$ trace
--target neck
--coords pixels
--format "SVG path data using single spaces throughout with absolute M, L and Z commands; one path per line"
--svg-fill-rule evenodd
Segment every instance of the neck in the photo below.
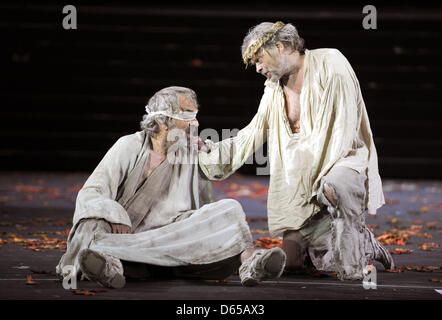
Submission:
M 167 152 L 167 134 L 166 134 L 159 132 L 156 137 L 151 137 L 152 148 L 154 152 L 165 155 Z
M 300 55 L 298 51 L 296 51 L 293 57 L 293 66 L 294 66 L 292 70 L 286 77 L 283 82 L 284 86 L 285 87 L 297 93 L 301 93 L 302 86 L 303 82 L 304 60 L 305 55 Z

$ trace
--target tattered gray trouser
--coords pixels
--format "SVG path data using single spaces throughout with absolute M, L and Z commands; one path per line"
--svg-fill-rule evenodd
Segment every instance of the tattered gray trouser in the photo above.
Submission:
M 333 271 L 337 272 L 340 279 L 363 279 L 363 268 L 376 256 L 376 240 L 372 232 L 366 227 L 364 214 L 365 204 L 365 186 L 366 176 L 346 167 L 334 167 L 327 175 L 322 178 L 317 200 L 323 209 L 309 220 L 300 230 L 284 232 L 283 248 L 287 254 L 287 267 L 303 267 L 308 253 L 313 264 L 318 270 Z M 323 191 L 325 183 L 333 189 L 337 207 L 333 206 L 325 196 Z

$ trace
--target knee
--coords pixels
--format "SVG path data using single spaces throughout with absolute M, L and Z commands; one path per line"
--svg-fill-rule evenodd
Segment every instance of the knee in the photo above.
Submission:
M 244 212 L 242 206 L 239 201 L 238 201 L 234 199 L 225 199 L 223 200 L 222 200 L 226 206 L 228 206 L 229 209 L 234 212 L 238 212 L 242 213 Z
M 302 242 L 303 238 L 299 231 L 297 230 L 288 230 L 283 233 L 283 242 L 288 242 L 290 241 L 300 243 Z
M 301 234 L 297 231 L 285 231 L 283 237 L 283 241 L 282 248 L 287 256 L 286 267 L 290 269 L 291 268 L 303 268 L 307 254 L 307 248 L 304 240 Z
M 228 215 L 231 217 L 235 220 L 245 221 L 246 220 L 246 216 L 241 204 L 237 200 L 233 199 L 224 199 L 217 202 L 217 206 L 219 206 L 220 212 L 224 212 L 222 213 Z

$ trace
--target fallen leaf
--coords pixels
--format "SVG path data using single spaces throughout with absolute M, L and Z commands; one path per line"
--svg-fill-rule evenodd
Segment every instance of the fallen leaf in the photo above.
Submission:
M 35 282 L 32 278 L 32 275 L 27 275 L 27 280 L 26 285 L 35 285 L 39 284 L 39 282 Z
M 436 227 L 437 221 L 434 221 L 426 223 L 427 228 L 432 229 Z
M 188 62 L 189 65 L 195 67 L 202 67 L 203 65 L 203 61 L 201 59 L 195 58 L 197 59 L 193 59 Z
M 434 272 L 432 271 L 437 270 L 441 269 L 441 267 L 431 266 L 426 266 L 428 267 L 422 266 L 398 266 L 395 268 L 402 270 L 412 271 L 421 272 Z
M 386 205 L 394 205 L 399 203 L 401 201 L 398 199 L 387 197 L 385 197 L 385 201 Z
M 254 241 L 254 243 L 255 247 L 259 247 L 269 249 L 273 247 L 282 247 L 282 238 L 276 238 L 262 237 Z
M 35 193 L 42 192 L 44 189 L 44 187 L 42 187 L 38 186 L 37 188 L 36 186 L 20 185 L 20 184 L 15 186 L 15 190 L 18 192 L 28 192 Z
M 70 228 L 69 228 L 65 229 L 66 230 L 56 232 L 56 234 L 66 237 L 68 237 L 70 232 Z
M 393 218 L 389 220 L 388 223 L 393 224 L 398 224 L 402 223 L 402 220 L 397 218 Z
M 267 222 L 267 218 L 246 218 L 246 221 L 249 222 Z
M 68 191 L 71 191 L 76 193 L 80 191 L 82 187 L 81 185 L 76 185 L 70 188 L 68 188 Z
M 386 272 L 393 273 L 402 273 L 404 272 L 403 269 L 399 269 L 391 270 L 393 269 L 389 269 L 385 270 Z
M 254 229 L 250 230 L 251 233 L 254 234 L 252 233 L 261 234 L 265 234 L 269 232 L 269 230 L 267 229 Z
M 434 282 L 438 282 L 442 283 L 442 279 L 432 278 L 428 281 Z
M 413 252 L 415 250 L 407 249 L 399 248 L 395 248 L 390 251 L 391 254 L 408 254 Z
M 96 295 L 96 293 L 91 290 L 76 290 L 72 292 L 77 295 L 86 295 L 84 296 Z
M 417 246 L 423 250 L 428 251 L 432 251 L 436 248 L 440 247 L 440 244 L 432 243 L 422 243 Z
M 216 283 L 228 283 L 228 280 L 216 280 Z
M 14 200 L 14 197 L 7 196 L 3 196 L 1 197 L 0 198 L 0 202 L 8 202 Z

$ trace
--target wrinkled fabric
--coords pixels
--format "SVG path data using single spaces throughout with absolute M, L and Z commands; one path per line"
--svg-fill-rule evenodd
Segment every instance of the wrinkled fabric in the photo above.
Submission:
M 79 221 L 83 219 L 104 219 L 109 222 L 127 225 L 135 230 L 146 215 L 151 203 L 146 205 L 145 212 L 136 212 L 127 211 L 129 203 L 142 183 L 142 179 L 149 153 L 149 137 L 142 131 L 121 138 L 111 147 L 97 167 L 87 180 L 77 196 L 76 205 L 73 221 L 73 227 L 69 236 L 71 238 Z M 168 179 L 159 178 L 158 181 L 169 181 L 169 187 L 176 191 L 178 185 L 183 186 L 182 178 L 185 180 L 186 189 L 181 189 L 185 196 L 179 199 L 186 203 L 180 203 L 181 208 L 193 209 L 214 201 L 213 187 L 208 180 L 200 178 L 197 161 L 191 161 L 190 157 L 195 156 L 189 153 L 190 151 L 178 145 L 176 152 L 171 154 L 176 157 L 169 161 L 169 157 L 159 167 L 170 165 L 171 170 L 162 172 L 168 172 Z M 159 188 L 151 186 L 150 191 L 154 199 L 153 193 Z M 155 175 L 157 169 L 150 174 Z M 163 223 L 167 223 L 167 216 Z M 165 216 L 172 214 L 168 212 Z
M 365 175 L 347 167 L 335 167 L 325 176 L 321 180 L 321 185 L 318 194 L 318 200 L 323 208 L 320 215 L 313 216 L 302 229 L 295 231 L 289 231 L 291 240 L 297 242 L 298 247 L 289 254 L 293 256 L 292 261 L 297 261 L 301 266 L 308 254 L 315 268 L 320 270 L 337 272 L 339 279 L 363 279 L 363 268 L 372 260 L 376 258 L 376 240 L 373 234 L 366 226 L 362 209 L 365 201 Z M 337 203 L 336 207 L 331 204 L 323 192 L 323 187 L 325 183 L 333 189 L 335 199 Z
M 280 84 L 267 80 L 262 98 L 257 113 L 249 124 L 239 132 L 236 137 L 216 143 L 207 141 L 210 152 L 199 152 L 199 160 L 201 168 L 208 178 L 215 180 L 225 179 L 243 165 L 247 158 L 266 141 L 268 142 L 268 154 L 270 165 L 270 180 L 268 196 L 268 223 L 271 236 L 275 236 L 284 231 L 300 229 L 309 218 L 321 210 L 316 200 L 322 178 L 335 166 L 345 166 L 367 175 L 365 210 L 374 215 L 377 209 L 385 203 L 378 169 L 377 156 L 367 113 L 357 78 L 347 59 L 336 49 L 306 50 L 304 64 L 303 84 L 300 99 L 300 133 L 293 133 L 286 114 L 283 89 Z
M 142 132 L 120 138 L 108 152 L 80 190 L 77 199 L 72 228 L 68 238 L 67 251 L 56 268 L 59 274 L 65 265 L 78 265 L 77 256 L 81 249 L 89 247 L 100 252 L 106 253 L 128 261 L 155 264 L 166 266 L 193 264 L 206 264 L 238 255 L 245 249 L 253 246 L 252 238 L 241 205 L 235 200 L 225 200 L 214 202 L 213 188 L 208 180 L 199 176 L 198 161 L 189 161 L 197 156 L 192 149 L 178 144 L 173 161 L 168 158 L 157 167 L 143 180 L 149 152 L 148 136 Z M 101 231 L 110 228 L 109 223 L 124 224 L 131 227 L 133 234 L 113 234 Z M 82 222 L 90 220 L 101 222 L 84 226 Z
M 90 248 L 116 257 L 124 260 L 163 266 L 180 266 L 194 264 L 208 264 L 223 260 L 239 254 L 246 249 L 253 247 L 252 237 L 246 221 L 245 215 L 238 201 L 231 199 L 224 199 L 204 206 L 185 217 L 162 227 L 134 234 L 121 234 L 97 233 L 91 243 Z

